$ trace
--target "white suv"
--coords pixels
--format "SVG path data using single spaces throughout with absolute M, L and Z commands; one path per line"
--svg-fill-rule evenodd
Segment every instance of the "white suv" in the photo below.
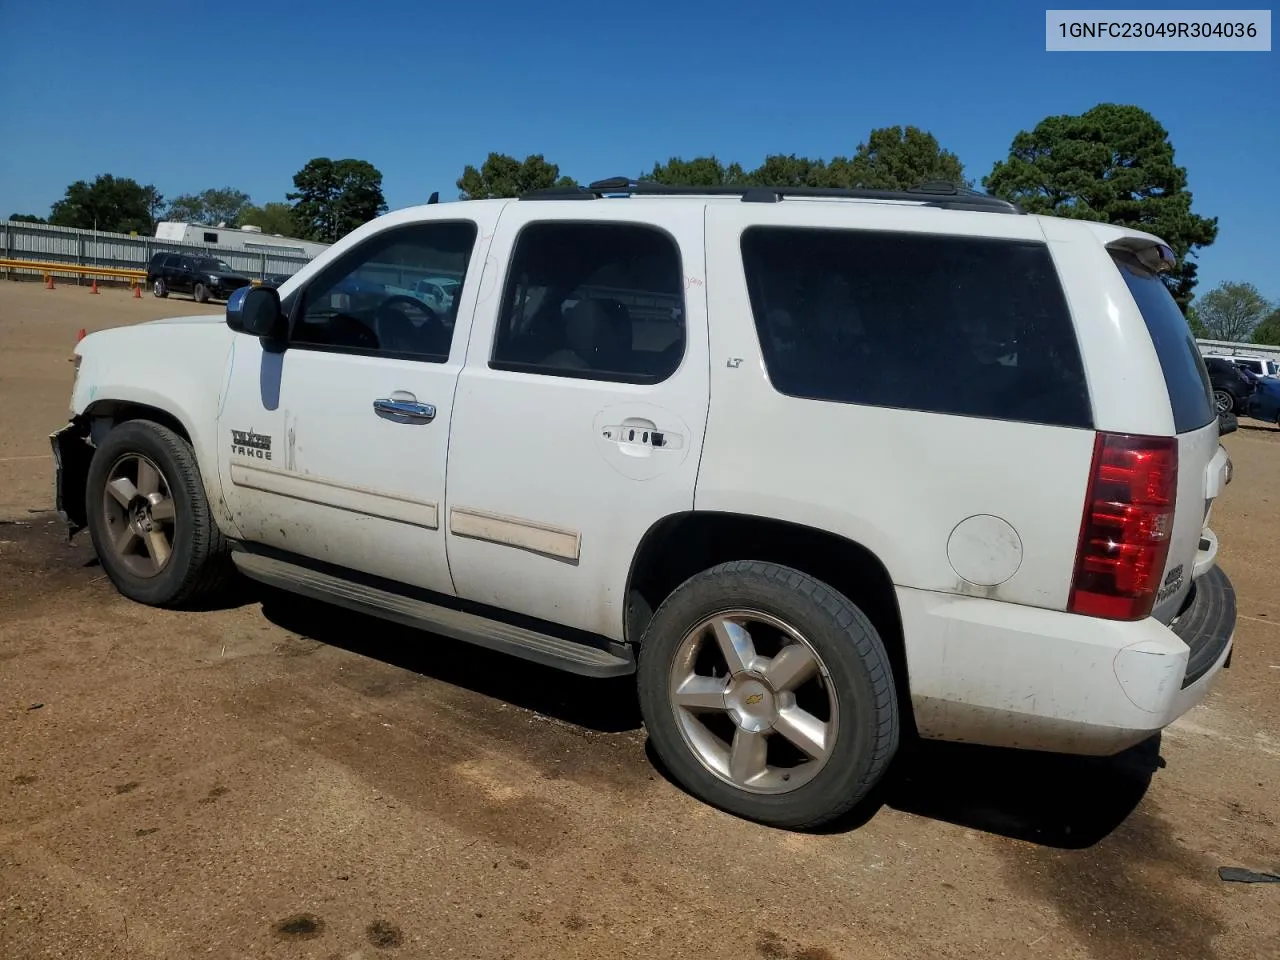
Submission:
M 1207 517 L 1229 474 L 1204 366 L 1187 325 L 1159 276 L 1174 256 L 1157 237 L 1112 225 L 1027 215 L 1011 204 L 977 193 L 675 188 L 609 181 L 508 200 L 431 204 L 388 214 L 353 231 L 279 288 L 238 291 L 221 318 L 187 317 L 95 333 L 80 341 L 70 424 L 53 436 L 59 508 L 74 530 L 88 526 L 105 570 L 122 594 L 148 605 L 180 605 L 217 586 L 230 571 L 331 603 L 443 634 L 586 675 L 636 674 L 643 719 L 662 761 L 695 796 L 749 819 L 801 829 L 845 813 L 883 777 L 903 734 L 1083 754 L 1113 754 L 1152 735 L 1199 701 L 1230 656 L 1236 607 Z M 457 295 L 443 312 L 404 292 L 429 276 L 460 277 Z
M 1255 375 L 1261 377 L 1280 377 L 1280 364 L 1273 358 L 1254 356 L 1227 356 L 1223 358 L 1238 366 L 1248 370 Z

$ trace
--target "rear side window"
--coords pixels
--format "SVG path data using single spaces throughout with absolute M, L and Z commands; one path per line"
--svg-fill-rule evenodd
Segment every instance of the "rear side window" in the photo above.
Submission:
M 1184 316 L 1159 276 L 1145 269 L 1134 256 L 1114 250 L 1112 256 L 1143 317 L 1161 365 L 1170 401 L 1176 433 L 1184 433 L 1202 428 L 1215 419 L 1210 380 L 1204 361 Z
M 742 252 L 753 312 L 769 377 L 777 390 L 789 395 L 828 401 L 1084 428 L 1092 426 L 1092 413 L 1083 366 L 1067 304 L 1046 246 L 1032 242 L 861 230 L 753 227 L 743 233 Z

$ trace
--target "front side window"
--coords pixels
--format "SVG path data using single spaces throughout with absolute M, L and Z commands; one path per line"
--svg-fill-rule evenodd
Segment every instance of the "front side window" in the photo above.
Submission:
M 546 222 L 528 225 L 520 233 L 512 257 L 490 364 L 493 368 L 548 375 L 642 384 L 658 383 L 672 375 L 682 360 L 687 336 L 680 251 L 672 237 L 657 228 L 635 224 Z
M 372 352 L 445 363 L 451 348 L 458 304 L 456 296 L 446 303 L 425 293 L 424 280 L 443 275 L 463 284 L 477 235 L 477 227 L 471 220 L 417 224 L 386 231 L 353 250 L 325 270 L 301 293 L 289 340 L 300 346 L 351 352 Z
M 1091 405 L 1073 323 L 1046 245 L 1022 241 L 847 229 L 753 227 L 743 232 L 741 248 L 751 304 L 769 378 L 778 391 L 792 396 L 835 402 L 1075 427 L 1092 426 Z

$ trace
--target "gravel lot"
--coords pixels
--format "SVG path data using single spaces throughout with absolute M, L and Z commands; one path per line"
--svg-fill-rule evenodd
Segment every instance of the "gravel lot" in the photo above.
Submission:
M 0 958 L 54 958 L 686 957 L 779 960 L 976 957 L 1257 960 L 1280 957 L 1280 885 L 1224 884 L 1219 865 L 1280 870 L 1280 431 L 1248 422 L 1227 440 L 1238 474 L 1214 511 L 1224 565 L 1237 584 L 1241 616 L 1234 660 L 1209 700 L 1150 745 L 1098 763 L 932 744 L 903 755 L 879 807 L 823 836 L 788 835 L 735 820 L 686 797 L 651 761 L 629 684 L 583 680 L 248 587 L 220 609 L 181 614 L 151 610 L 119 598 L 95 564 L 87 535 L 70 545 L 52 514 L 48 434 L 65 420 L 75 331 L 222 307 L 66 286 L 0 282 L 0 768 Z

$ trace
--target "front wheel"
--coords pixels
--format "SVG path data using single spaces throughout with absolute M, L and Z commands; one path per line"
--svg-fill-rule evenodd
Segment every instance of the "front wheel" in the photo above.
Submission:
M 899 734 L 898 704 L 889 660 L 881 638 L 865 615 L 839 592 L 798 570 L 773 564 L 741 561 L 724 564 L 693 576 L 663 602 L 644 634 L 638 662 L 639 699 L 647 730 L 660 757 L 680 784 L 703 801 L 739 816 L 778 827 L 808 830 L 846 814 L 880 781 L 898 747 Z
M 1215 389 L 1213 393 L 1216 412 L 1220 414 L 1227 412 L 1232 412 L 1235 405 L 1235 401 L 1232 395 L 1228 391 L 1221 389 Z
M 194 287 L 193 294 L 195 301 L 202 304 L 207 303 L 210 298 L 207 286 L 201 282 L 197 282 Z
M 86 508 L 92 542 L 105 572 L 122 595 L 151 606 L 177 606 L 218 590 L 232 572 L 226 544 L 214 520 L 191 447 L 179 434 L 155 422 L 132 419 L 112 429 L 92 456 L 87 477 Z

